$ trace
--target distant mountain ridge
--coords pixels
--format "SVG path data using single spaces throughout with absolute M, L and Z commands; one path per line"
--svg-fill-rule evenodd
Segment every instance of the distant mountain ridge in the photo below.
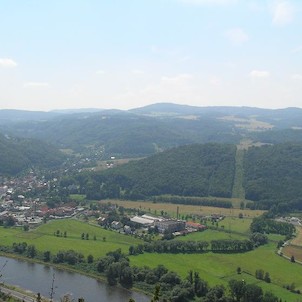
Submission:
M 58 116 L 59 114 L 54 112 L 36 111 L 19 110 L 13 109 L 1 109 L 0 112 L 0 124 L 11 123 L 21 122 L 28 121 L 42 121 L 46 120 L 51 119 Z
M 102 150 L 104 159 L 113 156 L 118 158 L 147 156 L 174 147 L 188 144 L 216 142 L 232 143 L 237 144 L 243 139 L 249 139 L 254 142 L 269 143 L 279 143 L 289 141 L 302 141 L 302 108 L 266 109 L 247 107 L 200 107 L 167 103 L 159 103 L 129 110 L 120 110 L 84 109 L 53 112 L 22 112 L 14 112 L 0 111 L 0 132 L 19 137 L 36 138 L 61 148 L 67 148 L 83 154 Z

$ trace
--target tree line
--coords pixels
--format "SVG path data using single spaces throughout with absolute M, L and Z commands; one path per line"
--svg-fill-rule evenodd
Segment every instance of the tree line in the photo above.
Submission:
M 255 246 L 255 242 L 248 240 L 213 240 L 209 242 L 205 241 L 190 241 L 170 240 L 166 240 L 147 242 L 140 244 L 136 246 L 131 245 L 129 248 L 129 255 L 136 255 L 141 254 L 145 252 L 152 253 L 171 253 L 176 254 L 180 253 L 184 254 L 189 253 L 202 253 L 210 251 L 215 252 L 231 253 L 235 253 L 244 252 L 252 250 Z
M 176 301 L 174 302 L 197 301 L 209 302 L 216 301 L 223 301 L 227 302 L 232 301 L 252 301 L 267 302 L 274 301 L 279 302 L 279 300 L 268 300 L 268 297 L 276 297 L 264 294 L 260 287 L 254 288 L 259 295 L 258 300 L 253 300 L 256 296 L 250 292 L 251 288 L 245 283 L 247 293 L 243 297 L 247 300 L 234 300 L 229 293 L 232 289 L 233 284 L 229 283 L 229 289 L 219 285 L 213 287 L 209 287 L 208 283 L 200 277 L 198 272 L 194 272 L 190 271 L 185 279 L 182 279 L 177 273 L 170 271 L 161 264 L 154 268 L 131 266 L 129 258 L 120 249 L 107 253 L 105 257 L 97 259 L 90 255 L 86 258 L 80 253 L 72 250 L 64 251 L 60 251 L 54 254 L 49 251 L 37 251 L 35 247 L 24 242 L 20 243 L 15 243 L 10 247 L 1 246 L 1 251 L 18 253 L 23 256 L 42 260 L 46 262 L 69 265 L 91 273 L 100 274 L 106 277 L 108 284 L 113 285 L 119 284 L 127 288 L 136 287 L 146 291 L 152 292 L 157 283 L 160 287 L 160 293 L 161 301 Z M 170 242 L 170 248 L 175 245 L 171 242 L 179 243 L 183 246 L 187 245 L 188 252 L 192 252 L 197 246 L 200 252 L 207 248 L 209 244 L 205 242 L 192 242 L 160 241 L 161 245 L 167 247 Z M 234 248 L 240 248 L 245 242 L 220 240 L 220 244 L 217 240 L 210 243 L 219 251 L 230 249 L 231 243 Z M 152 247 L 149 243 L 142 245 L 142 249 Z M 171 248 L 169 253 L 174 253 Z
M 232 208 L 232 203 L 229 201 L 222 200 L 216 199 L 207 199 L 195 197 L 177 196 L 167 196 L 163 195 L 165 196 L 157 196 L 151 199 L 156 202 L 172 203 L 173 204 L 196 205 L 201 206 L 207 206 L 223 208 Z
M 250 226 L 250 230 L 253 232 L 263 233 L 270 234 L 268 233 L 278 234 L 290 237 L 295 233 L 295 226 L 289 223 L 276 221 L 272 219 L 268 219 L 265 215 L 261 215 L 263 216 L 255 217 L 253 220 Z

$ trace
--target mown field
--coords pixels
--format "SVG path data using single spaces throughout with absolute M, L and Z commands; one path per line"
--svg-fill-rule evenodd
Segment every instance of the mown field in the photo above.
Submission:
M 302 262 L 302 228 L 301 226 L 297 226 L 296 229 L 296 236 L 292 241 L 291 239 L 290 245 L 288 245 L 282 249 L 282 252 L 285 256 L 290 258 L 290 257 L 294 256 L 295 260 L 301 262 Z
M 214 253 L 210 252 L 202 254 L 155 254 L 145 253 L 141 255 L 129 257 L 132 265 L 154 267 L 161 264 L 185 277 L 189 270 L 197 271 L 203 279 L 207 280 L 210 285 L 221 284 L 227 285 L 229 280 L 235 278 L 243 279 L 249 283 L 254 283 L 260 286 L 265 290 L 269 290 L 284 300 L 288 301 L 302 301 L 302 296 L 290 292 L 282 287 L 295 283 L 295 289 L 302 290 L 302 265 L 290 261 L 281 257 L 276 254 L 276 242 L 284 237 L 277 235 L 269 235 L 270 243 L 247 253 L 230 254 Z M 20 228 L 0 228 L 0 240 L 2 245 L 11 245 L 15 242 L 26 242 L 30 244 L 34 244 L 39 251 L 50 250 L 53 254 L 59 251 L 72 249 L 82 253 L 86 257 L 91 253 L 95 259 L 103 256 L 108 252 L 120 248 L 127 254 L 130 245 L 142 244 L 142 241 L 133 237 L 106 230 L 74 219 L 53 220 L 27 233 Z M 249 227 L 252 220 L 248 217 L 241 219 L 234 217 L 227 217 L 218 223 L 217 230 L 211 229 L 179 237 L 175 240 L 196 240 L 207 241 L 223 239 L 246 239 L 249 235 Z M 255 278 L 255 272 L 259 268 L 270 274 L 272 283 L 268 284 Z M 67 237 L 58 237 L 53 234 L 57 232 L 62 233 L 66 232 Z M 82 233 L 89 234 L 89 240 L 81 239 Z M 236 274 L 237 267 L 241 268 L 243 274 Z
M 34 244 L 39 251 L 44 251 L 48 250 L 55 253 L 61 250 L 68 250 L 72 249 L 82 253 L 85 257 L 90 254 L 97 258 L 104 256 L 108 252 L 121 248 L 123 252 L 128 253 L 129 246 L 141 243 L 139 239 L 103 229 L 97 226 L 90 225 L 86 223 L 72 219 L 66 219 L 62 220 L 54 220 L 37 228 L 37 229 L 25 232 L 21 228 L 17 229 L 13 228 L 0 228 L 0 241 L 2 245 L 11 245 L 15 242 L 26 242 L 29 244 Z M 58 231 L 63 234 L 65 231 L 68 237 L 58 237 L 53 234 Z M 81 237 L 82 233 L 89 234 L 89 240 L 82 240 Z M 97 239 L 94 240 L 94 235 Z
M 238 217 L 239 213 L 242 213 L 244 217 L 252 218 L 261 215 L 264 211 L 258 210 L 254 210 L 246 209 L 242 210 L 238 207 L 240 206 L 229 209 L 225 208 L 210 207 L 190 205 L 175 204 L 165 203 L 158 203 L 143 201 L 133 201 L 115 200 L 111 200 L 110 202 L 126 208 L 134 208 L 139 209 L 159 215 L 161 211 L 166 212 L 175 217 L 177 212 L 177 207 L 179 207 L 179 215 L 185 215 L 189 214 L 205 216 L 213 214 L 217 214 L 234 217 Z M 232 199 L 232 203 L 238 204 L 240 200 L 238 199 Z M 101 201 L 101 203 L 106 203 L 109 201 Z
M 230 254 L 210 253 L 200 254 L 152 254 L 146 253 L 142 255 L 130 257 L 131 263 L 138 266 L 146 265 L 151 267 L 155 267 L 159 264 L 163 264 L 168 268 L 178 273 L 185 278 L 189 270 L 198 271 L 201 277 L 209 282 L 210 285 L 221 284 L 227 285 L 228 281 L 233 278 L 240 278 L 244 279 L 249 283 L 254 283 L 259 285 L 265 290 L 270 290 L 276 295 L 287 301 L 302 301 L 302 296 L 291 293 L 282 287 L 295 282 L 296 289 L 302 290 L 302 266 L 285 259 L 275 254 L 275 243 L 271 243 L 248 253 Z M 269 272 L 272 281 L 271 285 L 258 280 L 254 277 L 256 269 L 263 269 L 265 272 Z M 237 267 L 240 267 L 244 273 L 239 275 L 236 272 Z

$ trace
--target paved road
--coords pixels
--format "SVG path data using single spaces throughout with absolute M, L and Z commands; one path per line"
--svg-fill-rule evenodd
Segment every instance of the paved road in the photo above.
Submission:
M 18 291 L 7 288 L 0 286 L 0 291 L 11 296 L 12 297 L 19 299 L 20 301 L 27 302 L 36 302 L 36 298 L 30 296 L 23 293 L 18 292 Z

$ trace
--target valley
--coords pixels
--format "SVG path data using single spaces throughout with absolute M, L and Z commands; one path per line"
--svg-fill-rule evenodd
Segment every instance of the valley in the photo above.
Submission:
M 34 123 L 24 118 L 16 120 L 11 116 L 10 123 L 0 124 L 3 167 L 1 174 L 0 249 L 3 255 L 35 261 L 90 275 L 113 286 L 117 285 L 151 294 L 159 283 L 161 299 L 173 300 L 171 295 L 178 295 L 178 301 L 206 301 L 219 287 L 226 298 L 232 290 L 232 284 L 244 279 L 246 291 L 251 286 L 253 292 L 261 291 L 261 302 L 270 301 L 268 291 L 284 301 L 302 301 L 301 231 L 282 221 L 282 217 L 301 217 L 302 144 L 299 139 L 301 132 L 291 128 L 299 126 L 298 118 L 293 118 L 289 124 L 286 111 L 263 111 L 255 109 L 178 107 L 159 106 L 126 112 L 117 111 L 51 115 L 42 121 L 38 116 Z M 255 126 L 248 129 L 237 124 L 247 121 Z M 177 231 L 169 231 L 169 225 L 183 226 Z M 204 285 L 204 291 L 199 291 L 194 283 L 198 279 L 198 286 Z M 198 278 L 189 285 L 190 274 Z M 282 254 L 278 255 L 278 249 L 283 245 Z M 139 225 L 141 220 L 148 225 Z

